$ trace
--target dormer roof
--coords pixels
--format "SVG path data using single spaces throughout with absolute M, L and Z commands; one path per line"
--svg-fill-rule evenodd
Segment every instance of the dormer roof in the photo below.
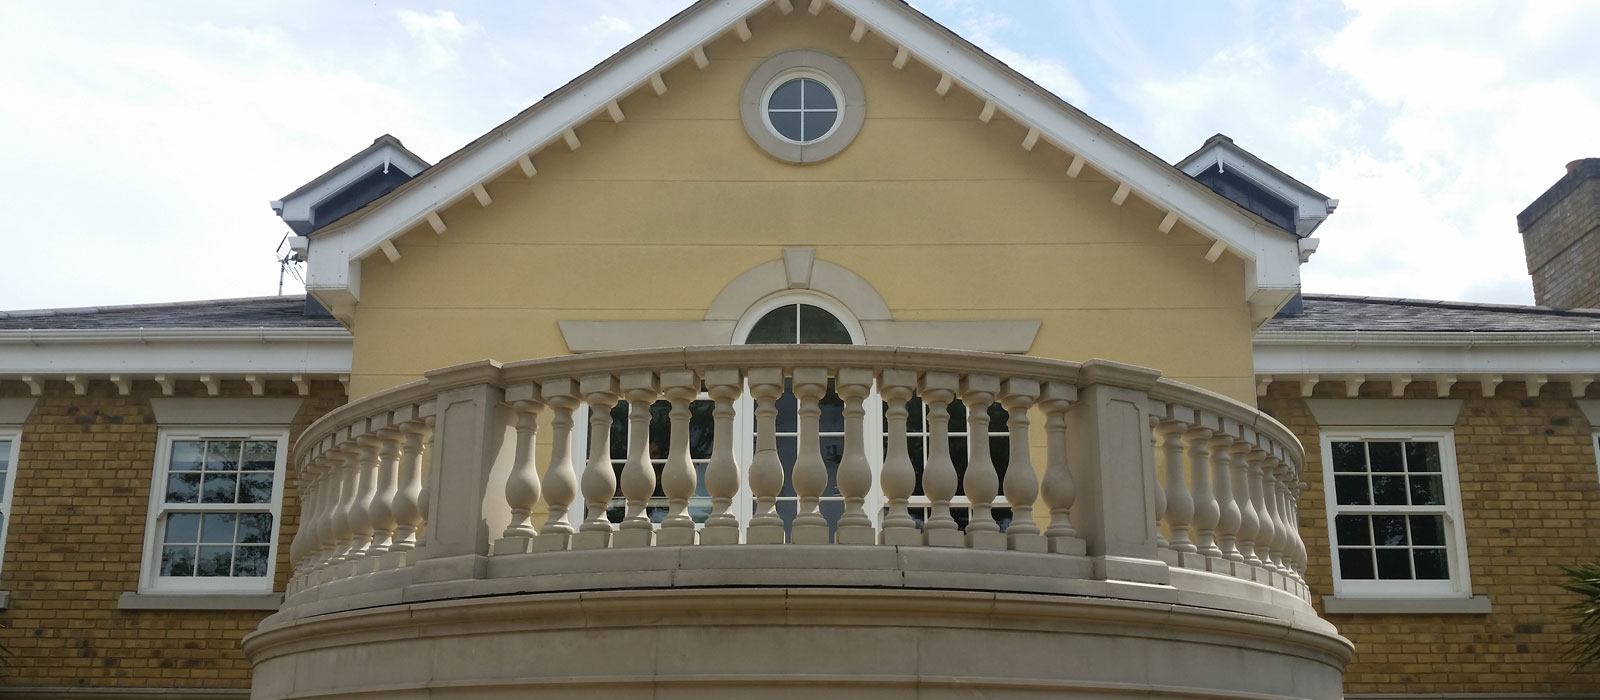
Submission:
M 1237 178 L 1249 186 L 1260 189 L 1283 205 L 1292 221 L 1274 221 L 1275 217 L 1233 197 L 1237 204 L 1303 238 L 1309 236 L 1338 207 L 1338 200 L 1327 197 L 1305 183 L 1292 177 L 1236 144 L 1232 138 L 1220 133 L 1211 137 L 1196 151 L 1178 162 L 1175 166 L 1190 176 L 1204 181 L 1211 175 Z
M 414 177 L 429 167 L 428 163 L 407 149 L 393 135 L 383 134 L 367 147 L 281 198 L 270 203 L 273 211 L 285 221 L 296 234 L 306 235 L 339 219 Z M 369 190 L 370 196 L 358 201 L 340 202 L 341 197 L 347 198 L 355 190 Z

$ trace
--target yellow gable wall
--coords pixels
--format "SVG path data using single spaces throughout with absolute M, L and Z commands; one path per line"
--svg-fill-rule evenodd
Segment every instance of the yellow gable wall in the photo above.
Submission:
M 647 87 L 621 102 L 626 119 L 617 125 L 602 117 L 577 129 L 583 145 L 575 153 L 559 142 L 533 157 L 540 172 L 529 181 L 515 168 L 488 186 L 494 204 L 481 209 L 472 196 L 443 212 L 449 232 L 438 237 L 425 225 L 395 241 L 403 257 L 393 264 L 380 254 L 363 262 L 361 301 L 355 312 L 352 398 L 416 379 L 426 370 L 487 357 L 507 361 L 568 353 L 557 321 L 616 319 L 700 320 L 723 285 L 753 266 L 780 258 L 782 246 L 815 246 L 817 258 L 845 266 L 872 283 L 898 320 L 1036 319 L 1044 324 L 1029 354 L 1073 360 L 1099 357 L 1158 368 L 1168 375 L 1254 403 L 1254 387 L 1242 260 L 1226 254 L 1214 265 L 1203 260 L 1210 241 L 1180 225 L 1168 236 L 1156 230 L 1163 213 L 1132 196 L 1121 208 L 1110 203 L 1116 185 L 1087 167 L 1076 180 L 1065 176 L 1068 157 L 1043 142 L 1030 153 L 1019 147 L 1027 129 L 999 114 L 987 125 L 977 119 L 983 104 L 957 86 L 941 99 L 933 90 L 940 77 L 913 60 L 902 70 L 893 69 L 894 47 L 870 34 L 859 45 L 848 40 L 853 21 L 830 9 L 815 18 L 800 9 L 785 17 L 770 9 L 749 20 L 755 38 L 744 44 L 731 34 L 706 47 L 712 64 L 702 71 L 687 60 L 664 75 L 670 91 L 658 98 Z M 750 141 L 739 118 L 738 97 L 748 75 L 768 56 L 792 48 L 810 48 L 840 56 L 858 73 L 867 97 L 867 119 L 855 141 L 830 161 L 803 167 L 775 160 Z

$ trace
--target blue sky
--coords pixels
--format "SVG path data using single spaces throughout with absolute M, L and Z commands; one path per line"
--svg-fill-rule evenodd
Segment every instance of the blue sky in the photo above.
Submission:
M 0 12 L 0 200 L 7 215 L 0 236 L 19 257 L 0 278 L 0 308 L 19 309 L 273 294 L 279 279 L 272 252 L 285 230 L 266 205 L 387 131 L 428 160 L 442 158 L 687 6 L 686 0 L 615 0 L 382 4 L 313 1 L 143 4 L 84 1 L 9 3 Z M 1560 0 L 1467 3 L 1413 0 L 1375 2 L 915 0 L 918 7 L 1164 159 L 1175 162 L 1217 131 L 1342 202 L 1318 234 L 1323 246 L 1303 271 L 1307 291 L 1526 303 L 1532 300 L 1514 215 L 1560 176 L 1567 161 L 1600 153 L 1600 79 L 1588 40 L 1600 26 L 1600 3 Z

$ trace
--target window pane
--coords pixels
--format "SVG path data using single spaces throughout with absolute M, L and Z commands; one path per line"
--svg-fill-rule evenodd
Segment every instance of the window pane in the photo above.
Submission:
M 1331 449 L 1334 472 L 1366 472 L 1366 464 L 1364 444 L 1359 442 L 1334 442 Z
M 1349 580 L 1370 580 L 1376 578 L 1375 570 L 1372 557 L 1372 550 L 1364 549 L 1339 549 L 1341 578 Z
M 1408 544 L 1405 516 L 1393 515 L 1373 515 L 1372 520 L 1373 533 L 1376 543 L 1380 545 L 1399 546 Z
M 1402 443 L 1396 442 L 1367 442 L 1372 471 L 1378 472 L 1397 472 L 1405 470 L 1401 454 Z
M 610 412 L 611 422 L 609 437 L 609 458 L 620 460 L 627 458 L 627 441 L 628 437 L 630 405 L 624 400 L 619 400 Z M 584 453 L 586 457 L 589 450 L 585 449 Z
M 237 503 L 237 474 L 228 474 L 205 474 L 201 503 Z
M 196 473 L 182 473 L 169 475 L 166 491 L 166 503 L 196 503 L 199 493 L 200 475 Z
M 837 486 L 837 473 L 843 451 L 843 437 L 825 437 L 820 439 L 821 452 L 827 471 L 827 484 L 824 491 L 823 496 L 840 496 Z
M 232 571 L 233 546 L 200 546 L 197 564 L 197 575 L 204 577 L 223 577 L 230 576 Z
M 828 344 L 851 344 L 852 340 L 848 331 L 840 320 L 826 310 L 807 304 L 799 304 L 799 337 L 801 343 Z M 812 124 L 818 119 L 818 115 L 810 114 L 807 117 L 807 131 L 810 139 L 823 133 L 818 131 L 815 136 L 810 136 Z
M 827 386 L 827 392 L 819 401 L 820 414 L 819 423 L 821 432 L 842 432 L 844 428 L 844 419 L 843 415 L 844 403 L 841 397 L 836 393 L 833 380 L 829 380 Z
M 708 459 L 711 455 L 714 442 L 714 402 L 709 400 L 697 400 L 690 403 L 690 427 L 689 431 L 690 455 L 692 460 Z
M 1364 476 L 1336 476 L 1335 481 L 1337 501 L 1339 505 L 1370 505 L 1370 499 L 1368 491 L 1368 478 Z
M 1446 549 L 1418 549 L 1413 551 L 1416 578 L 1424 580 L 1443 580 L 1449 578 Z
M 169 543 L 194 543 L 199 541 L 200 515 L 192 513 L 169 514 L 166 521 L 166 526 L 163 541 Z
M 243 469 L 253 471 L 271 471 L 275 469 L 276 459 L 276 443 L 271 441 L 246 441 L 243 447 Z
M 200 542 L 207 543 L 235 543 L 235 533 L 238 514 L 232 513 L 209 513 L 204 515 L 201 530 Z
M 204 454 L 204 443 L 200 441 L 173 441 L 172 448 L 171 470 L 195 471 L 200 470 Z
M 240 476 L 239 493 L 239 503 L 270 503 L 272 498 L 274 474 L 268 473 L 247 473 Z
M 238 469 L 240 456 L 241 442 L 237 441 L 212 441 L 207 443 L 205 470 L 210 471 L 233 471 Z
M 797 411 L 798 405 L 796 397 L 792 394 L 792 379 L 784 379 L 784 385 L 785 393 L 777 400 L 776 405 L 778 412 L 776 419 L 776 433 L 792 433 L 797 431 Z
M 1411 567 L 1411 554 L 1409 549 L 1380 549 L 1375 551 L 1377 563 L 1378 578 L 1387 580 L 1412 578 Z
M 830 90 L 820 82 L 808 79 L 803 79 L 804 106 L 805 110 L 832 110 L 838 107 L 834 96 Z
M 1371 536 L 1368 517 L 1363 515 L 1338 515 L 1336 519 L 1337 545 L 1366 545 L 1371 544 Z
M 776 442 L 776 448 L 785 473 L 784 483 L 780 491 L 780 497 L 794 497 L 796 493 L 793 488 L 792 477 L 792 471 L 795 460 L 797 445 L 797 437 L 777 437 Z
M 907 432 L 911 433 L 922 432 L 925 430 L 924 421 L 924 414 L 925 408 L 920 397 L 913 397 L 907 401 L 906 408 L 908 413 L 907 420 Z
M 1443 483 L 1441 476 L 1413 476 L 1409 478 L 1411 498 L 1411 505 L 1441 505 L 1445 503 Z
M 1373 475 L 1372 482 L 1375 505 L 1407 505 L 1406 480 L 1404 476 L 1387 476 Z
M 1418 545 L 1432 545 L 1441 546 L 1445 544 L 1444 535 L 1443 516 L 1433 515 L 1429 516 L 1410 516 L 1410 528 L 1412 543 Z
M 271 513 L 246 513 L 238 515 L 238 532 L 235 541 L 242 543 L 269 544 L 271 539 L 272 517 Z
M 798 311 L 796 305 L 787 305 L 770 311 L 755 323 L 747 337 L 746 344 L 789 344 L 797 342 Z M 798 116 L 794 114 L 795 118 L 794 126 L 796 137 L 798 137 Z
M 234 555 L 233 569 L 232 576 L 243 577 L 266 577 L 267 570 L 269 547 L 263 546 L 242 546 L 237 548 Z
M 195 548 L 191 546 L 165 546 L 163 550 L 160 571 L 160 576 L 194 576 Z
M 1411 442 L 1405 444 L 1407 467 L 1410 472 L 1441 472 L 1439 444 L 1431 442 Z
M 768 104 L 769 109 L 801 109 L 802 85 L 806 80 L 797 78 L 786 82 L 774 90 Z
M 803 125 L 801 141 L 808 142 L 818 140 L 827 134 L 832 128 L 837 119 L 837 111 L 826 111 L 818 112 L 808 111 L 803 113 Z
M 801 112 L 770 112 L 769 118 L 774 130 L 784 137 L 792 141 L 803 141 L 803 136 L 801 125 Z M 783 342 L 795 342 L 791 340 Z

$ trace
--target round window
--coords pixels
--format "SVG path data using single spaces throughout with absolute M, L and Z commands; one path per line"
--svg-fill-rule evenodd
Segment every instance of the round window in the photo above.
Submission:
M 792 143 L 807 144 L 816 142 L 828 136 L 839 125 L 840 107 L 835 91 L 816 76 L 783 78 L 775 82 L 765 102 L 767 125 L 780 137 Z
M 866 112 L 865 96 L 859 79 L 845 62 L 831 55 L 808 49 L 794 49 L 771 56 L 760 64 L 747 79 L 740 93 L 740 119 L 747 133 L 758 147 L 780 160 L 798 164 L 816 163 L 839 154 L 861 130 Z

